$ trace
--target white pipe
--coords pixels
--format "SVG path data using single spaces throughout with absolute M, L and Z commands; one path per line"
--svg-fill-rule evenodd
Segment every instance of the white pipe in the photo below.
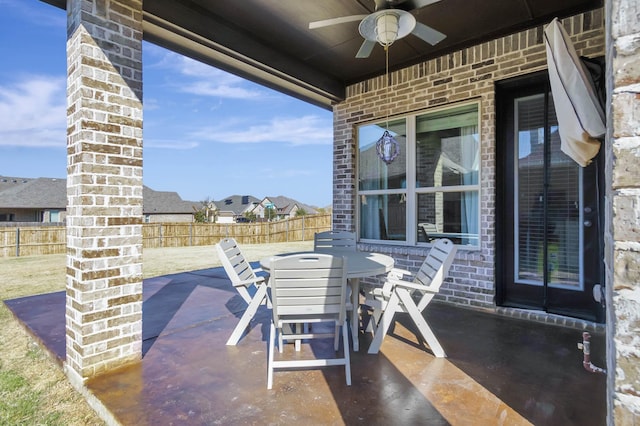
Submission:
M 583 332 L 583 342 L 578 344 L 578 348 L 583 350 L 583 367 L 588 371 L 592 373 L 599 373 L 606 374 L 606 370 L 602 368 L 598 367 L 591 363 L 590 358 L 590 332 Z

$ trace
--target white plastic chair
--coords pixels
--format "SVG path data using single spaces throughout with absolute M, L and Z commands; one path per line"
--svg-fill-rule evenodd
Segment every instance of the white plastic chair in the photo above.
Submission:
M 323 250 L 340 249 L 351 250 L 356 251 L 356 238 L 355 233 L 351 232 L 331 230 L 314 234 L 314 251 L 322 252 Z
M 454 244 L 449 239 L 437 239 L 434 243 L 428 255 L 412 281 L 402 280 L 403 275 L 412 275 L 407 271 L 393 269 L 388 275 L 382 288 L 377 288 L 370 292 L 364 303 L 373 309 L 372 317 L 374 332 L 374 338 L 367 353 L 373 354 L 378 353 L 383 340 L 387 333 L 396 312 L 408 313 L 422 336 L 429 346 L 436 357 L 446 357 L 446 354 L 423 316 L 423 312 L 427 306 L 438 292 L 447 275 L 455 256 L 456 249 Z M 413 295 L 417 296 L 418 302 L 414 299 Z
M 267 279 L 262 276 L 257 276 L 256 273 L 263 271 L 259 268 L 253 269 L 245 258 L 236 242 L 233 238 L 225 238 L 219 242 L 216 246 L 217 253 L 226 272 L 234 287 L 243 299 L 247 302 L 248 306 L 228 340 L 226 345 L 236 345 L 256 313 L 261 304 L 269 303 L 267 293 Z
M 355 232 L 351 232 L 338 230 L 331 230 L 314 234 L 314 252 L 324 252 L 332 254 L 339 254 L 335 251 L 345 250 L 350 251 L 356 251 L 356 236 Z M 357 339 L 359 327 L 358 323 L 352 324 L 351 323 L 353 339 Z M 351 294 L 348 294 L 347 297 L 347 311 L 352 311 L 353 306 Z M 348 290 L 350 292 L 350 286 Z
M 267 389 L 272 389 L 274 369 L 282 369 L 301 368 L 344 365 L 347 385 L 351 385 L 348 331 L 346 323 L 346 261 L 343 257 L 317 253 L 297 254 L 272 258 L 270 262 L 270 278 L 272 309 L 273 314 L 270 328 Z M 274 359 L 275 342 L 278 337 L 278 348 L 281 353 L 283 340 L 295 340 L 334 337 L 334 349 L 338 352 L 340 331 L 342 331 L 343 349 L 343 357 L 303 359 L 298 354 L 295 359 Z M 297 325 L 321 322 L 334 322 L 333 333 L 302 332 L 288 331 L 298 329 Z

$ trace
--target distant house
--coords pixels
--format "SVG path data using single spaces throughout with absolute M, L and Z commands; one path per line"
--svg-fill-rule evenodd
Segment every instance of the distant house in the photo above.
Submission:
M 317 214 L 317 212 L 314 208 L 287 197 L 281 196 L 276 196 L 274 197 L 265 197 L 252 211 L 257 217 L 269 220 L 278 220 L 295 217 L 301 209 L 307 214 Z
M 143 190 L 143 214 L 145 223 L 172 222 L 193 222 L 195 212 L 201 207 L 201 203 L 182 200 L 177 192 L 156 191 L 144 185 Z
M 67 196 L 66 179 L 48 178 L 21 178 L 0 176 L 0 222 L 64 223 L 66 216 Z M 176 192 L 156 191 L 145 186 L 143 190 L 143 210 L 144 222 L 148 223 L 163 222 L 193 222 L 195 211 L 200 207 L 197 203 L 182 200 Z
M 67 200 L 66 179 L 46 178 L 24 178 L 0 176 L 0 222 L 25 222 L 60 223 L 65 221 Z
M 229 223 L 242 222 L 245 217 L 245 213 L 249 213 L 261 202 L 258 198 L 248 195 L 233 195 L 214 202 L 217 209 L 216 216 L 216 223 Z

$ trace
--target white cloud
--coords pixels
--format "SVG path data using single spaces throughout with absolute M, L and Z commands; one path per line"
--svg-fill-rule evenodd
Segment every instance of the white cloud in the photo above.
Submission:
M 0 85 L 0 146 L 62 147 L 66 146 L 66 78 L 45 76 L 30 76 L 14 84 Z
M 150 139 L 144 138 L 143 142 L 144 148 L 157 149 L 189 150 L 198 147 L 199 143 L 192 141 L 177 140 L 163 139 Z
M 243 124 L 235 122 L 232 129 L 224 128 L 204 128 L 189 135 L 194 139 L 225 143 L 254 143 L 277 142 L 298 146 L 311 145 L 331 145 L 333 141 L 333 132 L 332 123 L 323 120 L 319 117 L 314 115 L 301 116 L 303 117 L 288 118 L 276 117 L 265 123 L 252 125 Z
M 149 111 L 156 110 L 160 109 L 160 103 L 158 99 L 156 98 L 152 98 L 144 97 L 143 103 L 143 107 L 144 111 Z
M 171 53 L 171 60 L 175 65 L 176 67 L 183 75 L 200 79 L 210 79 L 215 78 L 224 83 L 237 82 L 243 82 L 241 78 L 220 70 L 216 68 L 182 55 Z
M 180 80 L 174 83 L 173 87 L 178 91 L 200 96 L 239 99 L 254 99 L 266 96 L 258 87 L 244 79 L 211 66 L 173 52 L 163 51 L 160 61 L 148 67 L 165 69 L 178 73 Z M 152 56 L 157 56 L 160 52 L 155 48 L 150 51 Z
M 206 96 L 239 99 L 253 99 L 257 98 L 261 95 L 256 91 L 249 90 L 245 88 L 234 85 L 222 84 L 218 80 L 206 81 L 202 80 L 184 84 L 180 87 L 180 91 L 200 96 Z

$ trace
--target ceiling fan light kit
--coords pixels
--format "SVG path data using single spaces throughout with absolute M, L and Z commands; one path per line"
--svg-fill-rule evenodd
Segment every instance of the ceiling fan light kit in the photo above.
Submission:
M 360 21 L 358 28 L 360 35 L 365 39 L 356 55 L 357 58 L 368 58 L 377 42 L 386 49 L 394 42 L 411 34 L 432 45 L 437 44 L 447 36 L 438 31 L 417 21 L 411 11 L 439 2 L 441 0 L 375 0 L 376 11 L 367 15 L 352 15 L 312 22 L 309 23 L 309 28 L 314 29 L 339 24 Z M 397 8 L 393 6 L 399 6 L 404 8 Z
M 396 39 L 398 35 L 398 29 L 399 25 L 398 18 L 395 14 L 391 13 L 387 13 L 379 16 L 376 20 L 376 38 L 379 43 L 385 47 L 391 45 Z
M 412 32 L 416 24 L 416 20 L 410 13 L 400 10 L 389 9 L 373 13 L 362 20 L 359 26 L 359 31 L 363 38 L 367 40 L 380 43 L 382 46 L 387 47 L 397 40 L 406 36 Z

